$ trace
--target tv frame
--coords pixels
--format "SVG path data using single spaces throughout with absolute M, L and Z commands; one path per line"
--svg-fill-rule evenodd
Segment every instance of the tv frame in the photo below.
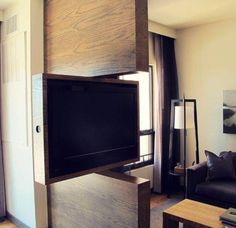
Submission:
M 125 80 L 101 78 L 75 76 L 52 74 L 47 74 L 43 73 L 45 74 L 33 75 L 32 85 L 33 121 L 33 141 L 34 161 L 34 165 L 35 181 L 42 184 L 47 185 L 53 183 L 80 176 L 96 172 L 99 172 L 117 167 L 133 162 L 138 161 L 140 156 L 140 150 L 139 125 L 139 91 L 138 82 Z M 65 80 L 93 82 L 97 83 L 120 84 L 125 84 L 136 85 L 137 89 L 136 106 L 137 104 L 137 151 L 137 156 L 133 159 L 123 161 L 105 165 L 98 167 L 86 170 L 63 175 L 56 177 L 49 177 L 49 165 L 48 136 L 47 99 L 47 84 L 48 80 Z

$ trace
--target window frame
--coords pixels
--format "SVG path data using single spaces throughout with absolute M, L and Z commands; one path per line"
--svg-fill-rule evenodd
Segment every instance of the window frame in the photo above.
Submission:
M 123 166 L 122 169 L 123 172 L 128 171 L 150 165 L 154 163 L 154 142 L 155 138 L 154 123 L 154 117 L 153 113 L 154 109 L 154 102 L 153 96 L 154 98 L 153 79 L 153 66 L 151 65 L 149 65 L 149 76 L 150 92 L 149 96 L 150 100 L 150 108 L 151 106 L 150 113 L 151 129 L 139 130 L 139 134 L 140 140 L 142 136 L 151 136 L 151 153 L 146 154 L 142 155 L 140 154 L 139 158 L 140 160 Z M 150 156 L 151 158 L 145 161 L 144 159 L 146 156 Z

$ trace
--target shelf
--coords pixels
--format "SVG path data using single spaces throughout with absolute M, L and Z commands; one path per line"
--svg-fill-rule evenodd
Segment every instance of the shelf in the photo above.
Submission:
M 169 174 L 173 176 L 184 176 L 184 173 L 175 173 L 171 171 L 169 171 Z

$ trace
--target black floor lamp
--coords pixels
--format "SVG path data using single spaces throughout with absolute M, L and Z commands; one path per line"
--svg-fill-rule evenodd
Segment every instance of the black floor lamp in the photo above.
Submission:
M 186 179 L 186 160 L 187 154 L 186 147 L 187 129 L 192 128 L 196 129 L 195 130 L 195 144 L 196 142 L 195 159 L 197 159 L 193 162 L 199 163 L 199 149 L 198 134 L 197 111 L 196 99 L 177 99 L 171 101 L 171 107 L 170 128 L 170 132 L 169 155 L 169 175 L 179 177 L 183 176 L 184 178 L 184 191 L 185 193 Z M 174 169 L 173 162 L 172 163 L 173 157 L 173 136 L 175 129 L 182 129 L 183 131 L 183 163 L 180 169 Z

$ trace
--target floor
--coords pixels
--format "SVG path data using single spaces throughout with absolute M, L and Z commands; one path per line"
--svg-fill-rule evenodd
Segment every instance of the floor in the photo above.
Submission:
M 166 195 L 154 194 L 152 194 L 151 199 L 150 205 L 151 211 L 150 216 L 151 218 L 150 222 L 151 228 L 161 228 L 162 226 L 162 217 L 163 211 L 175 204 L 182 200 L 183 200 L 183 194 L 179 193 L 181 194 L 173 195 L 171 195 L 170 199 L 169 197 L 168 199 Z M 180 227 L 182 227 L 181 225 Z
M 167 196 L 166 195 L 158 194 L 152 194 L 151 197 L 150 203 L 150 207 L 151 209 L 158 206 L 159 204 L 164 202 L 168 200 Z
M 0 223 L 0 228 L 16 228 L 16 226 L 14 224 L 7 220 L 3 221 L 5 222 Z

